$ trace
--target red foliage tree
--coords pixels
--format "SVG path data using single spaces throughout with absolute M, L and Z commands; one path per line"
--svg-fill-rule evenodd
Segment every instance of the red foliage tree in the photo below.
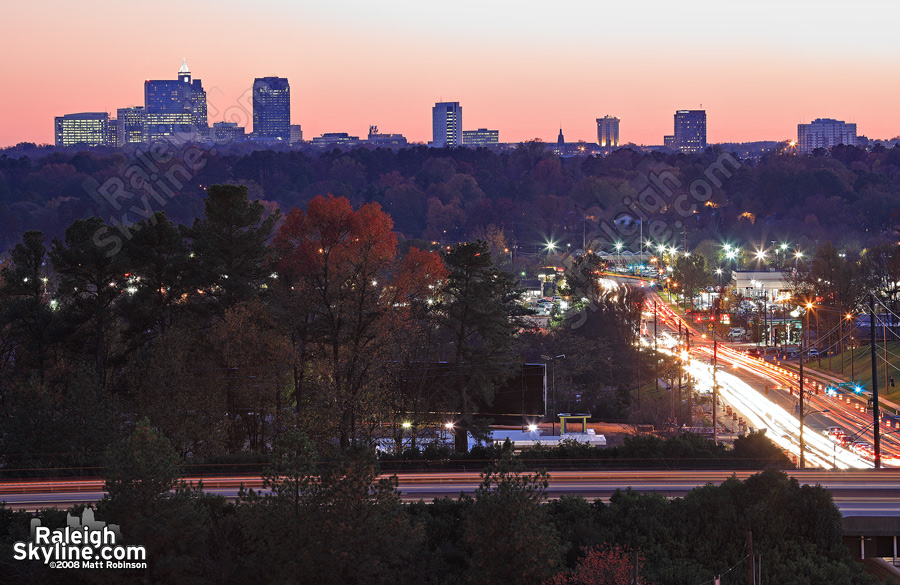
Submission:
M 635 557 L 634 553 L 619 545 L 612 545 L 606 544 L 602 546 L 596 546 L 583 549 L 584 556 L 580 559 L 575 569 L 570 572 L 559 573 L 545 583 L 545 585 L 632 585 L 635 572 L 635 561 L 639 574 L 643 559 L 639 554 Z M 638 584 L 645 584 L 643 580 L 638 577 Z
M 279 256 L 278 274 L 288 282 L 297 301 L 293 308 L 302 314 L 302 359 L 313 367 L 304 367 L 305 379 L 296 383 L 308 383 L 328 395 L 320 403 L 330 405 L 343 450 L 347 449 L 356 434 L 357 423 L 361 414 L 371 415 L 384 402 L 385 374 L 401 336 L 399 332 L 416 316 L 415 307 L 436 295 L 446 272 L 439 255 L 413 249 L 402 259 L 397 258 L 397 242 L 391 218 L 375 203 L 364 205 L 355 211 L 346 197 L 320 196 L 310 201 L 306 210 L 293 209 L 275 237 L 274 247 Z

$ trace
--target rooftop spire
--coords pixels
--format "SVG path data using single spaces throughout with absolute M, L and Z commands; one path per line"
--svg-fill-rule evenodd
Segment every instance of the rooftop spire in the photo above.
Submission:
M 179 74 L 186 73 L 190 73 L 190 71 L 187 65 L 185 56 L 184 58 L 183 56 L 183 62 L 181 67 L 179 71 Z

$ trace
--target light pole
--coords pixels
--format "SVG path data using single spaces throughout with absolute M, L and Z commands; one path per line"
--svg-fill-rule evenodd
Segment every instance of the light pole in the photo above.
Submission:
M 713 392 L 712 409 L 714 445 L 718 446 L 717 417 L 718 390 L 717 379 L 717 339 L 713 335 Z
M 807 346 L 807 350 L 809 350 L 810 344 L 810 338 L 809 315 L 813 308 L 813 304 L 811 302 L 807 302 L 806 307 L 807 311 L 805 316 L 806 318 L 806 326 Z M 802 348 L 801 350 L 800 356 L 800 360 L 802 363 L 803 359 Z
M 801 334 L 799 342 L 800 349 L 799 372 L 799 403 L 800 425 L 800 459 L 799 464 L 801 469 L 805 469 L 805 455 L 804 432 L 804 412 L 805 408 L 804 401 L 804 388 L 803 365 L 803 353 L 802 332 Z
M 622 242 L 616 242 L 615 246 L 617 254 L 617 268 L 621 266 L 621 264 L 620 253 L 623 246 Z

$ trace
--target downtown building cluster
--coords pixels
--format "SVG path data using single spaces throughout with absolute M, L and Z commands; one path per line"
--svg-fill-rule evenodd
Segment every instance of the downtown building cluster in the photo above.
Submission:
M 223 144 L 248 140 L 262 143 L 296 145 L 303 143 L 303 133 L 300 124 L 291 124 L 291 97 L 288 79 L 280 77 L 261 77 L 254 80 L 252 88 L 252 133 L 236 122 L 222 121 L 208 124 L 207 95 L 200 79 L 194 79 L 184 59 L 175 79 L 144 81 L 144 105 L 117 109 L 115 119 L 106 112 L 88 112 L 63 115 L 54 119 L 55 146 L 121 147 L 138 144 L 148 144 L 161 140 L 177 140 L 183 142 Z M 436 147 L 502 148 L 499 130 L 484 128 L 464 131 L 461 103 L 444 101 L 433 104 L 432 113 L 432 139 L 427 146 Z M 839 144 L 857 146 L 856 124 L 825 118 L 798 125 L 796 146 L 801 154 L 810 154 L 818 148 L 828 149 Z M 703 152 L 707 146 L 707 118 L 705 109 L 675 111 L 673 134 L 664 136 L 662 149 L 692 154 Z M 548 145 L 559 156 L 608 154 L 620 147 L 620 118 L 607 115 L 596 119 L 597 142 L 566 142 L 561 127 L 556 143 Z M 304 144 L 321 149 L 348 148 L 363 145 L 396 149 L 407 147 L 408 141 L 402 134 L 382 133 L 373 125 L 365 139 L 345 132 L 325 133 Z
M 55 145 L 60 146 L 124 146 L 173 139 L 185 142 L 214 142 L 218 143 L 248 139 L 265 142 L 288 143 L 302 140 L 302 131 L 299 126 L 291 126 L 290 87 L 287 78 L 275 77 L 255 78 L 252 89 L 252 110 L 253 132 L 248 135 L 245 128 L 234 122 L 216 122 L 211 127 L 208 123 L 207 96 L 200 79 L 193 78 L 185 59 L 175 79 L 170 80 L 148 80 L 144 82 L 144 105 L 116 109 L 116 118 L 111 118 L 107 112 L 93 112 L 69 114 L 55 118 L 54 125 Z

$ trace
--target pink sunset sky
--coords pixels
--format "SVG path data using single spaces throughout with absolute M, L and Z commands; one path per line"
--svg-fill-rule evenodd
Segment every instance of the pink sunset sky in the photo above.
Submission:
M 856 122 L 859 134 L 878 139 L 900 135 L 900 78 L 895 71 L 900 52 L 894 29 L 900 5 L 891 1 L 809 2 L 792 0 L 747 2 L 638 2 L 494 0 L 439 2 L 415 0 L 320 2 L 275 0 L 135 3 L 98 0 L 67 2 L 51 0 L 5 5 L 1 37 L 3 90 L 0 99 L 0 147 L 23 141 L 53 142 L 53 116 L 86 111 L 109 111 L 143 103 L 143 80 L 175 78 L 183 57 L 207 91 L 211 123 L 225 119 L 251 126 L 247 93 L 255 77 L 275 75 L 289 78 L 292 92 L 292 122 L 302 124 L 305 139 L 332 131 L 364 136 L 370 124 L 385 132 L 401 132 L 414 142 L 431 140 L 431 108 L 435 101 L 461 101 L 464 129 L 499 128 L 502 143 L 539 138 L 554 142 L 561 124 L 567 140 L 597 141 L 595 119 L 608 114 L 621 118 L 621 141 L 660 145 L 664 134 L 671 134 L 675 109 L 706 108 L 709 142 L 778 140 L 796 137 L 796 124 L 825 116 Z

